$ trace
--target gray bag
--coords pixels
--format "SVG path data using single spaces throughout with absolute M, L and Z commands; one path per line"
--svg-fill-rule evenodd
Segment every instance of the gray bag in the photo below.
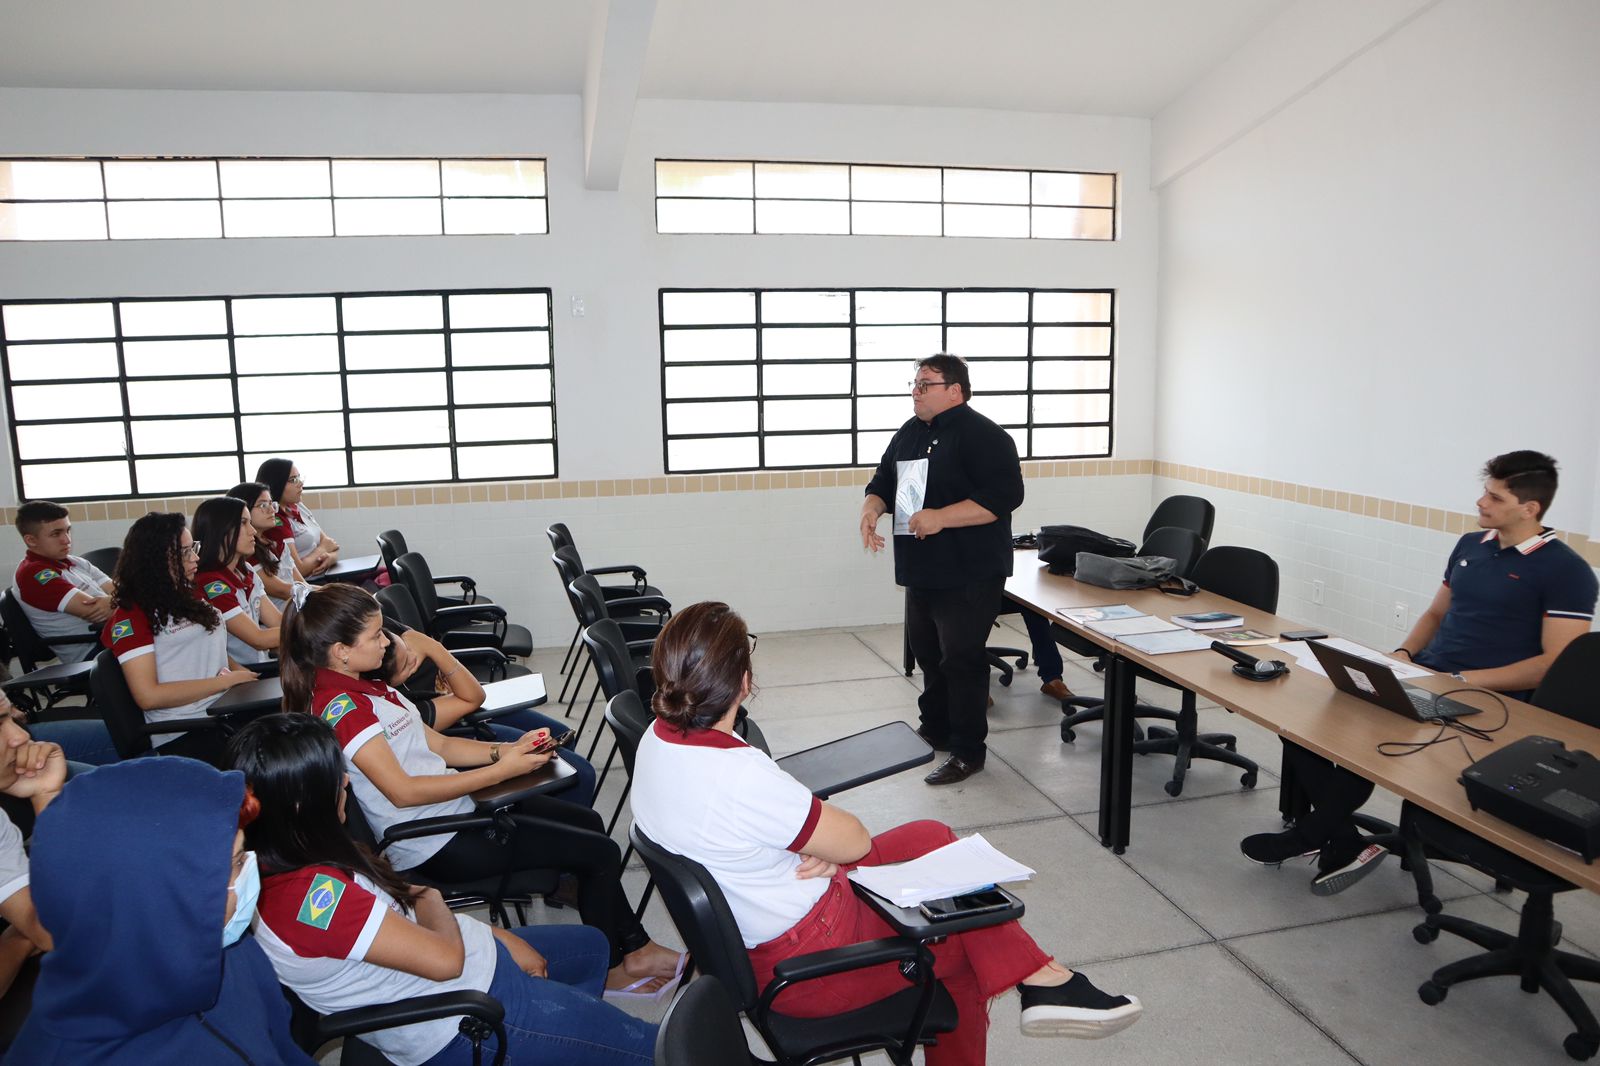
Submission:
M 1192 584 L 1176 576 L 1176 559 L 1163 556 L 1108 557 L 1085 552 L 1077 556 L 1075 577 L 1077 581 L 1101 587 L 1120 590 L 1133 590 L 1156 588 L 1181 594 L 1190 594 L 1193 590 Z M 1181 587 L 1168 589 L 1162 587 L 1173 581 L 1179 582 Z

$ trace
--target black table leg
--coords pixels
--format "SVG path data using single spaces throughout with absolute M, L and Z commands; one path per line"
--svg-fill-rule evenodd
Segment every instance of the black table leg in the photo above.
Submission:
M 909 635 L 909 590 L 906 590 L 903 613 L 903 665 L 905 677 L 910 677 L 914 675 L 915 662 Z
M 1106 668 L 1102 737 L 1102 758 L 1099 827 L 1100 842 L 1118 854 L 1123 853 L 1128 845 L 1131 816 L 1131 789 L 1136 672 L 1132 664 L 1120 656 L 1111 655 Z
M 1292 825 L 1308 812 L 1310 804 L 1303 791 L 1297 786 L 1296 775 L 1292 764 L 1286 757 L 1287 745 L 1280 763 L 1279 808 L 1283 823 L 1287 826 Z

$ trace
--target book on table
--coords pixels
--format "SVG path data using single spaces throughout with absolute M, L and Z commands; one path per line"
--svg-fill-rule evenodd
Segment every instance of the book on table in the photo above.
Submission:
M 1243 616 L 1230 612 L 1220 611 L 1174 615 L 1171 621 L 1182 627 L 1193 630 L 1229 629 L 1243 625 L 1244 621 Z
M 1280 637 L 1249 628 L 1239 628 L 1235 629 L 1209 630 L 1203 634 L 1211 639 L 1232 646 L 1244 646 L 1270 644 L 1278 641 Z
M 1060 608 L 1057 613 L 1068 619 L 1081 624 L 1083 623 L 1142 617 L 1144 613 L 1127 604 L 1114 604 L 1110 605 Z

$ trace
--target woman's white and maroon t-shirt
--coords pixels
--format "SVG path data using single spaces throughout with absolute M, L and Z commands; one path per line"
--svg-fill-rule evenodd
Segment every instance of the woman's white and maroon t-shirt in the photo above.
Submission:
M 379 740 L 386 741 L 404 772 L 415 777 L 455 774 L 427 744 L 426 728 L 414 705 L 401 694 L 384 683 L 349 677 L 330 670 L 318 669 L 310 711 L 332 727 L 343 752 L 355 795 L 372 829 L 380 839 L 389 827 L 419 819 L 471 812 L 475 806 L 467 796 L 431 804 L 406 807 L 395 806 L 358 767 L 354 757 L 366 744 Z M 438 834 L 392 843 L 384 854 L 396 869 L 407 870 L 421 864 L 445 846 L 454 834 Z
M 310 510 L 301 505 L 280 506 L 280 516 L 288 523 L 297 552 L 303 558 L 316 548 L 324 535 L 322 528 Z
M 681 731 L 658 720 L 643 736 L 636 755 L 630 803 L 636 825 L 655 843 L 704 865 L 722 889 L 747 947 L 762 944 L 789 930 L 809 912 L 829 886 L 828 878 L 799 879 L 794 874 L 801 861 L 799 849 L 809 840 L 821 816 L 822 802 L 765 754 L 733 735 L 712 729 Z
M 279 979 L 319 1014 L 380 1005 L 425 995 L 464 990 L 489 991 L 498 957 L 490 927 L 468 916 L 456 915 L 465 950 L 465 963 L 460 977 L 441 982 L 364 961 L 386 916 L 392 914 L 413 922 L 393 899 L 367 878 L 327 865 L 316 865 L 264 878 L 254 930 Z M 400 1066 L 423 1063 L 439 1052 L 459 1030 L 459 1017 L 386 1029 L 361 1037 Z
M 257 568 L 251 564 L 245 564 L 244 574 L 227 567 L 198 574 L 195 581 L 202 595 L 221 615 L 225 623 L 232 618 L 242 615 L 249 618 L 259 627 L 261 623 L 261 606 L 265 593 Z M 254 648 L 244 641 L 230 633 L 227 638 L 228 653 L 236 663 L 246 666 L 267 661 L 270 657 L 266 651 Z
M 226 627 L 221 622 L 209 631 L 197 623 L 175 619 L 158 631 L 152 628 L 148 614 L 136 605 L 119 607 L 101 630 L 101 641 L 123 666 L 144 655 L 154 654 L 158 683 L 199 680 L 216 677 L 228 668 Z M 143 711 L 147 723 L 184 718 L 204 717 L 206 709 L 222 695 L 220 691 L 181 706 Z M 175 733 L 151 736 L 152 745 L 160 746 L 182 735 Z

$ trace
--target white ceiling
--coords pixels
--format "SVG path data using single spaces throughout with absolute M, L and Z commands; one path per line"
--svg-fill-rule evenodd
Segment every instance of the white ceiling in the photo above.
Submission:
M 647 97 L 957 106 L 1150 117 L 1249 38 L 1292 0 L 685 0 L 658 0 L 639 94 Z M 582 93 L 594 14 L 604 0 L 254 0 L 0 0 L 0 86 L 40 87 L 447 92 Z M 610 0 L 620 8 L 642 0 Z

